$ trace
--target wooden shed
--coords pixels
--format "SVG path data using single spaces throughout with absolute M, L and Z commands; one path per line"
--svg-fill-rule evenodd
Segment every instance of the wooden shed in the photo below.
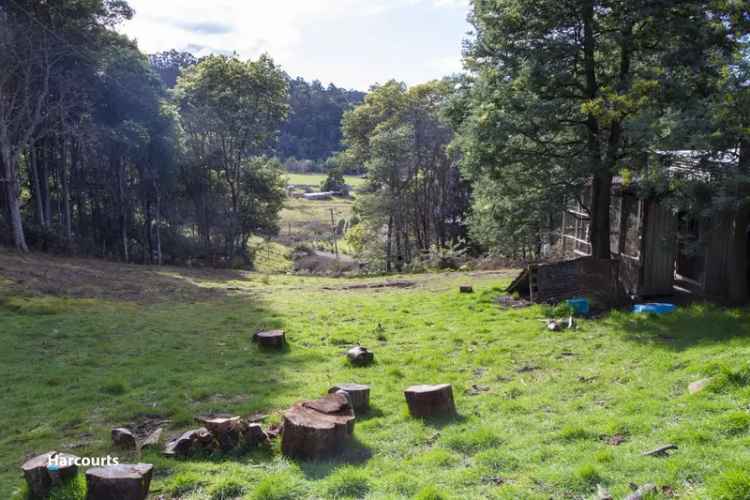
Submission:
M 610 247 L 612 258 L 619 262 L 619 278 L 626 293 L 631 296 L 642 297 L 669 295 L 673 293 L 675 260 L 677 255 L 677 214 L 654 198 L 643 199 L 617 179 L 613 186 L 610 219 L 611 226 Z M 590 234 L 590 217 L 584 205 L 591 194 L 585 192 L 583 198 L 571 203 L 563 213 L 561 246 L 563 258 L 568 259 L 591 255 Z

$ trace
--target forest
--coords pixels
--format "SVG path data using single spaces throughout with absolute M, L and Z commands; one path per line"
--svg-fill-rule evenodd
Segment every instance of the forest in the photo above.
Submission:
M 408 270 L 437 255 L 495 255 L 530 261 L 549 257 L 562 238 L 561 213 L 574 200 L 586 215 L 585 239 L 594 258 L 610 258 L 613 187 L 622 185 L 662 200 L 684 219 L 710 220 L 719 214 L 731 228 L 730 276 L 747 276 L 748 172 L 750 168 L 748 8 L 743 2 L 725 1 L 473 1 L 468 17 L 472 27 L 464 46 L 464 72 L 409 87 L 397 79 L 373 85 L 366 93 L 293 77 L 268 54 L 246 61 L 235 55 L 196 56 L 175 50 L 147 55 L 114 28 L 134 15 L 123 0 L 47 2 L 9 0 L 0 11 L 0 144 L 2 152 L 2 243 L 23 252 L 35 250 L 150 264 L 199 262 L 218 267 L 252 266 L 255 252 L 250 237 L 268 238 L 280 232 L 279 213 L 285 202 L 285 172 L 321 172 L 328 175 L 327 187 L 341 186 L 344 174 L 363 174 L 367 182 L 355 199 L 355 225 L 347 221 L 349 246 L 384 272 Z M 731 292 L 739 302 L 747 298 L 747 280 L 741 278 Z M 690 151 L 694 161 L 675 176 L 680 151 Z

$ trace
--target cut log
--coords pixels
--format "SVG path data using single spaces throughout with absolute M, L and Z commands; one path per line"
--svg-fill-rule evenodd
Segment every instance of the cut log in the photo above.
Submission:
M 24 477 L 28 485 L 33 497 L 43 498 L 47 498 L 51 488 L 75 476 L 78 472 L 78 467 L 74 464 L 78 457 L 72 455 L 52 451 L 32 458 L 24 463 L 22 466 Z
M 653 494 L 657 492 L 657 485 L 649 483 L 639 487 L 636 491 L 626 497 L 625 500 L 642 500 L 646 498 L 650 498 Z
M 452 386 L 449 384 L 440 384 L 438 385 L 418 385 L 410 387 L 404 392 L 409 409 L 410 414 L 414 417 L 423 418 L 447 416 L 452 416 L 456 414 L 456 410 L 453 398 Z
M 201 428 L 189 431 L 168 442 L 162 454 L 170 456 L 175 456 L 186 457 L 192 454 L 206 449 L 210 447 L 213 441 L 213 436 L 204 428 Z
M 330 394 L 318 400 L 297 403 L 284 413 L 282 437 L 282 453 L 286 456 L 294 458 L 311 459 L 318 459 L 334 455 L 342 449 L 351 437 L 354 429 L 355 416 L 347 398 L 342 394 Z
M 369 407 L 370 387 L 367 385 L 351 383 L 346 383 L 342 384 L 338 384 L 329 389 L 328 393 L 335 393 L 342 390 L 347 396 L 352 407 L 356 413 L 365 412 Z
M 470 294 L 474 291 L 472 286 L 470 285 L 461 285 L 459 288 L 460 293 L 465 294 Z
M 242 422 L 240 416 L 217 415 L 219 416 L 211 416 L 197 417 L 196 420 L 204 426 L 208 431 L 217 441 L 220 447 L 224 451 L 228 451 L 235 447 L 240 443 Z
M 285 332 L 282 330 L 274 330 L 272 331 L 264 331 L 256 333 L 253 338 L 258 345 L 263 347 L 277 349 L 281 349 L 285 344 Z
M 241 444 L 248 448 L 257 446 L 268 443 L 269 437 L 263 430 L 260 424 L 243 422 L 241 430 Z
M 112 445 L 117 448 L 128 450 L 134 450 L 137 448 L 137 444 L 136 439 L 134 435 L 129 429 L 125 428 L 114 428 L 111 432 L 111 437 Z
M 145 500 L 148 494 L 153 470 L 153 466 L 149 464 L 119 464 L 106 467 L 91 468 L 86 472 L 87 490 L 87 500 Z
M 359 366 L 363 366 L 371 364 L 374 360 L 374 354 L 365 347 L 361 346 L 357 346 L 347 351 L 347 356 L 350 362 L 354 365 Z
M 163 432 L 162 428 L 157 428 L 152 432 L 145 437 L 140 444 L 140 448 L 143 449 L 153 447 L 158 447 L 161 439 L 161 436 Z

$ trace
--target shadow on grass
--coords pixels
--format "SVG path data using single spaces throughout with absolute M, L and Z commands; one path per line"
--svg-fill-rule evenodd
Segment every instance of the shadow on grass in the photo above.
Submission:
M 678 310 L 672 313 L 660 315 L 650 314 L 635 314 L 631 312 L 621 311 L 614 312 L 602 322 L 622 334 L 626 340 L 652 345 L 658 348 L 679 351 L 700 345 L 723 342 L 736 338 L 746 338 L 750 341 L 750 312 L 747 308 L 739 309 L 727 309 L 707 304 L 695 304 Z
M 319 480 L 325 478 L 342 466 L 349 465 L 364 465 L 372 456 L 372 450 L 366 446 L 354 435 L 337 457 L 326 460 L 316 461 L 305 461 L 301 460 L 297 461 L 298 464 L 303 473 L 308 480 Z
M 385 416 L 385 414 L 382 410 L 375 406 L 371 406 L 364 412 L 356 414 L 356 422 L 363 422 L 375 418 L 379 418 Z
M 448 416 L 432 417 L 419 419 L 427 426 L 439 430 L 444 428 L 448 426 L 454 425 L 461 424 L 467 421 L 467 417 L 460 414 L 456 414 L 454 415 Z

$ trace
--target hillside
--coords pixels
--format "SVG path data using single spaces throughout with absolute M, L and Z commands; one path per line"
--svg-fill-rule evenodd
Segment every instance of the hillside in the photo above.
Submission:
M 26 456 L 52 449 L 96 456 L 112 453 L 126 459 L 153 463 L 157 470 L 151 491 L 155 498 L 211 499 L 228 498 L 482 498 L 588 498 L 600 484 L 619 499 L 631 491 L 629 484 L 656 484 L 661 497 L 702 498 L 743 498 L 750 484 L 747 470 L 750 418 L 745 407 L 750 381 L 746 360 L 750 350 L 748 313 L 697 305 L 666 317 L 638 317 L 623 311 L 595 320 L 581 320 L 576 330 L 552 334 L 539 320 L 549 313 L 541 308 L 504 309 L 494 301 L 514 272 L 454 273 L 397 277 L 415 282 L 411 287 L 364 288 L 388 280 L 315 278 L 241 272 L 131 266 L 96 261 L 4 254 L 0 254 L 0 377 L 4 382 L 4 403 L 0 409 L 0 497 L 6 498 L 21 485 L 19 466 Z M 168 437 L 194 426 L 193 416 L 213 412 L 269 414 L 263 425 L 279 421 L 279 412 L 298 400 L 316 398 L 341 381 L 371 384 L 371 410 L 357 419 L 353 442 L 337 461 L 315 463 L 281 458 L 278 439 L 268 451 L 181 460 L 165 458 L 154 450 L 137 457 L 111 449 L 108 431 L 116 425 L 166 419 Z M 413 383 L 452 383 L 459 415 L 454 421 L 425 422 L 409 418 L 402 391 Z M 284 327 L 289 338 L 289 349 L 278 353 L 261 352 L 249 340 L 254 331 Z M 376 364 L 362 368 L 349 367 L 342 353 L 359 342 L 375 351 Z M 666 457 L 641 456 L 643 452 L 670 442 L 679 448 Z M 688 395 L 686 385 L 710 375 L 712 382 L 702 393 Z M 477 293 L 461 296 L 456 289 L 460 283 L 473 283 Z

